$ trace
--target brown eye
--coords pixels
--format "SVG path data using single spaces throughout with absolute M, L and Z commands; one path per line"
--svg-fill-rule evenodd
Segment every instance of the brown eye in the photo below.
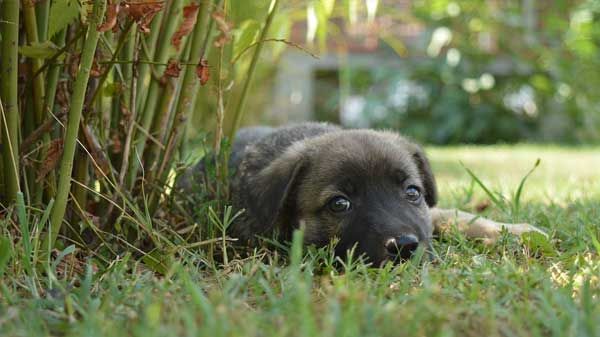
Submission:
M 421 194 L 420 190 L 417 186 L 411 185 L 406 188 L 405 193 L 407 200 L 413 203 L 417 203 L 419 202 L 421 198 Z
M 330 200 L 328 204 L 328 208 L 333 212 L 338 213 L 346 212 L 350 210 L 351 206 L 351 202 L 347 199 L 344 197 L 340 196 L 336 196 Z

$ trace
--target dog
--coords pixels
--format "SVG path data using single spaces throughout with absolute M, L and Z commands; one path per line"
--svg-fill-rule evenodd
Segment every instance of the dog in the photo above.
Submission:
M 249 245 L 256 244 L 256 237 L 276 237 L 281 240 L 290 240 L 294 229 L 303 229 L 305 244 L 324 246 L 336 238 L 335 253 L 343 257 L 350 249 L 377 267 L 389 261 L 395 262 L 409 259 L 421 246 L 428 248 L 435 233 L 444 231 L 453 225 L 470 238 L 481 239 L 488 244 L 497 239 L 503 229 L 517 235 L 540 230 L 528 224 L 509 224 L 497 222 L 460 211 L 436 208 L 438 197 L 435 179 L 430 164 L 421 147 L 395 132 L 364 129 L 346 129 L 327 123 L 308 122 L 279 128 L 263 127 L 251 127 L 240 129 L 232 145 L 229 166 L 233 173 L 230 186 L 233 208 L 244 211 L 230 227 L 229 234 Z

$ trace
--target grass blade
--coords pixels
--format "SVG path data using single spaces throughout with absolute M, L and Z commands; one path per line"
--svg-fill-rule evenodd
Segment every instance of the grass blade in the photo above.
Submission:
M 21 231 L 22 240 L 21 241 L 23 245 L 24 251 L 23 263 L 26 270 L 30 276 L 32 271 L 31 258 L 31 245 L 29 227 L 29 223 L 27 217 L 26 210 L 24 202 L 24 198 L 22 192 L 18 192 L 17 195 L 16 210 L 17 208 L 17 215 Z
M 513 200 L 513 215 L 515 219 L 517 219 L 519 214 L 520 206 L 520 200 L 522 193 L 523 188 L 525 183 L 528 178 L 534 171 L 539 165 L 541 161 L 542 160 L 538 158 L 535 163 L 533 167 L 530 170 L 521 180 Z
M 462 167 L 466 170 L 469 175 L 473 180 L 478 185 L 483 189 L 486 194 L 492 201 L 497 207 L 504 211 L 506 211 L 506 206 L 503 201 L 498 198 L 470 169 L 466 167 L 462 161 L 460 163 Z
M 10 239 L 6 237 L 2 236 L 1 238 L 0 236 L 0 278 L 3 276 L 5 269 L 9 262 L 12 257 L 13 251 L 12 245 Z

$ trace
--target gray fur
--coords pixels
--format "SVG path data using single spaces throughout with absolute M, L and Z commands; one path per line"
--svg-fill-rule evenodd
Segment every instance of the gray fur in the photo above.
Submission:
M 407 235 L 417 238 L 419 244 L 428 245 L 434 229 L 444 231 L 453 220 L 459 225 L 459 229 L 472 237 L 480 234 L 482 238 L 495 238 L 503 227 L 516 234 L 537 229 L 525 224 L 511 225 L 498 223 L 462 212 L 436 209 L 437 193 L 435 180 L 429 163 L 420 147 L 394 132 L 370 130 L 346 130 L 326 123 L 305 123 L 278 128 L 254 127 L 240 129 L 233 144 L 229 164 L 233 176 L 230 181 L 233 208 L 245 211 L 232 225 L 229 234 L 250 245 L 254 244 L 257 236 L 269 237 L 276 236 L 280 239 L 289 240 L 294 229 L 304 228 L 306 243 L 321 246 L 338 237 L 336 253 L 341 254 L 356 245 L 358 254 L 362 254 L 377 265 L 396 257 L 384 248 L 391 238 L 400 238 Z M 331 201 L 341 196 L 352 201 L 353 209 L 340 215 L 330 208 Z M 411 201 L 406 192 L 411 186 L 422 192 L 418 201 Z M 201 162 L 194 170 L 203 171 Z
M 383 241 L 387 238 L 407 233 L 415 234 L 425 243 L 432 235 L 429 207 L 433 206 L 437 195 L 433 178 L 427 162 L 419 147 L 393 132 L 368 130 L 345 130 L 333 125 L 318 123 L 306 123 L 275 129 L 265 133 L 263 129 L 241 129 L 242 136 L 234 144 L 233 158 L 240 158 L 230 187 L 234 208 L 246 210 L 231 228 L 231 235 L 251 244 L 257 235 L 269 237 L 276 233 L 283 240 L 289 239 L 293 230 L 302 226 L 305 232 L 305 239 L 308 244 L 325 245 L 337 236 L 347 249 L 357 242 L 361 251 L 376 261 L 383 259 L 379 246 L 383 249 Z M 363 207 L 351 218 L 339 218 L 322 210 L 333 196 L 344 195 L 343 185 L 370 195 L 362 198 Z M 402 178 L 423 189 L 428 205 L 424 202 L 417 208 L 402 202 L 404 190 L 400 187 Z M 253 137 L 248 134 L 257 131 L 262 132 L 261 136 Z

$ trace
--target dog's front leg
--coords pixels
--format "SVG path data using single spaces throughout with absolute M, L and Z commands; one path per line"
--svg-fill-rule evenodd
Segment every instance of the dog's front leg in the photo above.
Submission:
M 431 208 L 432 222 L 436 233 L 447 231 L 451 226 L 455 225 L 458 230 L 463 233 L 469 238 L 478 239 L 482 239 L 484 243 L 488 244 L 496 241 L 504 228 L 510 233 L 517 235 L 534 231 L 546 235 L 544 232 L 534 226 L 525 223 L 511 224 L 498 222 L 469 213 L 454 209 L 449 209 Z

